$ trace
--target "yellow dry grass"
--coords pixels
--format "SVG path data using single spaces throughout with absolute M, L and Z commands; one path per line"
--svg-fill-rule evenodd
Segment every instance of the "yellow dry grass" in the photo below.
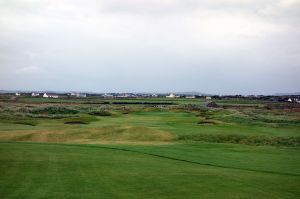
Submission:
M 76 128 L 61 130 L 29 130 L 7 131 L 0 131 L 0 141 L 22 141 L 39 142 L 72 143 L 87 143 L 91 144 L 108 143 L 134 143 L 153 144 L 166 143 L 175 140 L 176 136 L 172 133 L 155 129 L 144 127 L 122 126 L 105 126 L 107 127 L 96 128 L 76 129 Z

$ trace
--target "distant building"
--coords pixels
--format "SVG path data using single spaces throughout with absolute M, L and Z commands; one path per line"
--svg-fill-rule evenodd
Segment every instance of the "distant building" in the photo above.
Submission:
M 69 94 L 69 96 L 74 97 L 79 97 L 84 98 L 88 96 L 84 93 L 81 93 L 73 92 Z
M 175 98 L 176 97 L 175 94 L 171 93 L 170 95 L 166 96 L 166 98 Z
M 127 94 L 118 94 L 118 95 L 114 97 L 119 98 L 129 98 L 131 96 Z
M 57 95 L 50 95 L 49 93 L 49 95 L 46 93 L 44 93 L 43 97 L 46 98 L 59 98 L 59 96 Z
M 195 99 L 197 97 L 195 96 L 187 96 L 184 98 L 189 99 Z
M 101 95 L 105 98 L 113 98 L 115 96 L 111 94 L 106 94 L 108 93 Z
M 16 96 L 20 96 L 22 94 L 18 93 L 15 93 Z
M 77 92 L 76 97 L 86 98 L 88 96 L 86 94 L 82 93 L 78 93 Z
M 59 98 L 59 96 L 57 95 L 49 95 L 49 98 Z
M 206 99 L 207 100 L 211 100 L 212 98 L 210 96 L 206 96 L 205 100 Z
M 285 101 L 292 103 L 300 103 L 300 98 L 298 97 L 291 97 L 289 98 Z
M 30 95 L 33 97 L 38 97 L 39 95 L 39 93 L 34 93 L 34 92 Z

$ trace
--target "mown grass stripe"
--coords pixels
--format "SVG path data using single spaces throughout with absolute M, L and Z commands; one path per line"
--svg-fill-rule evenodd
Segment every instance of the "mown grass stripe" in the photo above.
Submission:
M 56 146 L 57 145 L 71 147 L 76 147 L 95 148 L 99 148 L 103 149 L 116 150 L 134 153 L 137 153 L 156 157 L 163 158 L 171 160 L 183 162 L 187 163 L 213 167 L 227 169 L 234 169 L 244 171 L 258 172 L 263 173 L 274 174 L 292 176 L 300 176 L 300 174 L 281 172 L 269 171 L 265 170 L 251 169 L 242 168 L 226 166 L 208 163 L 204 163 L 188 160 L 172 157 L 156 154 L 150 153 L 134 150 L 124 148 L 95 145 L 73 144 L 55 143 L 51 143 L 31 142 L 4 142 L 0 141 L 0 145 L 2 143 L 15 144 L 13 143 L 24 144 L 31 144 L 48 145 L 52 145 Z

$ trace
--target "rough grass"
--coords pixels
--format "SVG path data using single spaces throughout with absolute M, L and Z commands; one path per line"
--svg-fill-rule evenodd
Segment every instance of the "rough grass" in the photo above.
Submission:
M 25 117 L 22 115 L 1 115 L 0 118 L 0 124 L 3 123 L 14 125 L 15 124 L 19 124 L 31 126 L 35 126 L 39 124 L 39 120 L 27 117 Z
M 90 115 L 99 116 L 111 116 L 112 115 L 109 111 L 105 110 L 97 110 L 89 112 Z
M 75 114 L 79 113 L 79 111 L 74 109 L 71 109 L 59 106 L 49 106 L 47 107 L 41 107 L 30 110 L 31 113 L 36 114 Z
M 183 135 L 179 136 L 178 140 L 191 141 L 200 141 L 216 143 L 233 143 L 237 144 L 258 145 L 262 145 L 281 146 L 289 146 L 293 147 L 300 146 L 300 137 L 275 137 L 259 136 L 255 136 L 235 135 L 236 134 L 228 135 L 213 135 L 203 134 L 200 134 L 196 135 Z
M 51 114 L 53 115 L 45 114 L 26 114 L 27 117 L 34 118 L 49 119 L 61 119 L 65 118 L 78 117 L 77 115 L 71 114 Z
M 91 134 L 88 138 L 92 140 L 96 140 L 115 141 L 157 141 L 162 142 L 167 141 L 171 141 L 175 140 L 176 136 L 175 135 L 171 133 L 158 130 L 145 127 L 140 127 L 124 126 L 118 127 L 120 126 L 110 126 L 101 128 L 91 130 Z
M 73 125 L 68 125 L 71 127 L 67 129 L 55 130 L 40 130 L 6 131 L 2 131 L 0 134 L 0 140 L 5 141 L 20 141 L 43 142 L 70 143 L 101 143 L 109 141 L 119 142 L 125 142 L 123 143 L 132 142 L 170 142 L 176 140 L 176 135 L 171 133 L 154 129 L 143 127 L 121 126 L 110 126 L 98 128 L 87 128 L 80 129 L 72 128 Z M 74 120 L 67 124 L 82 124 L 82 121 L 76 121 Z
M 157 132 L 171 134 L 176 138 L 169 139 L 176 142 L 178 137 L 180 141 L 184 140 L 214 142 L 229 142 L 242 144 L 269 145 L 287 145 L 296 146 L 300 131 L 299 120 L 300 116 L 299 113 L 292 110 L 286 112 L 275 110 L 268 110 L 263 107 L 261 108 L 246 107 L 242 109 L 233 108 L 227 109 L 211 109 L 203 108 L 202 104 L 180 103 L 177 105 L 158 107 L 152 107 L 148 105 L 130 104 L 123 105 L 85 104 L 72 100 L 73 104 L 69 103 L 63 104 L 62 102 L 56 106 L 45 104 L 7 103 L 0 104 L 0 131 L 7 129 L 12 131 L 17 130 L 33 130 L 49 131 L 58 129 L 66 132 L 70 127 L 78 128 L 82 131 L 86 131 L 88 136 L 91 129 L 101 129 L 108 140 L 127 141 L 129 140 L 134 141 L 145 140 L 158 142 L 158 138 L 148 137 L 153 131 L 155 136 Z M 107 116 L 113 113 L 112 117 L 96 117 L 99 116 Z M 73 138 L 69 140 L 78 140 L 82 137 Z M 85 142 L 92 142 L 92 137 L 91 139 Z M 163 142 L 166 139 L 161 138 Z
M 80 116 L 80 117 L 64 118 L 63 120 L 64 124 L 88 124 L 92 122 L 98 121 L 98 119 L 94 117 L 88 116 Z
M 31 126 L 35 126 L 38 125 L 38 121 L 34 120 L 26 119 L 18 119 L 14 121 L 13 122 L 13 123 L 18 124 L 27 125 Z

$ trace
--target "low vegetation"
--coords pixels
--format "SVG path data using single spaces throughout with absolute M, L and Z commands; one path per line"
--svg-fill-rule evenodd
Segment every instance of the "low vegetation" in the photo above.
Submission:
M 216 135 L 201 134 L 197 135 L 182 135 L 178 138 L 179 140 L 190 141 L 199 141 L 217 143 L 228 143 L 241 144 L 254 145 L 258 145 L 263 146 L 261 145 L 280 146 L 300 146 L 300 137 L 279 137 L 257 136 L 250 136 L 231 134 L 233 135 Z
M 63 119 L 65 125 L 66 124 L 88 124 L 92 122 L 98 121 L 99 120 L 94 117 L 86 116 L 79 116 L 81 117 L 77 117 L 67 118 Z
M 111 116 L 112 115 L 109 111 L 105 110 L 96 110 L 89 112 L 90 115 L 99 116 Z
M 38 125 L 38 121 L 29 119 L 18 119 L 11 121 L 16 124 L 21 124 L 25 125 L 34 126 Z
M 75 114 L 79 113 L 79 111 L 74 109 L 71 109 L 59 106 L 49 106 L 45 107 L 37 108 L 30 110 L 31 113 L 36 114 Z
M 218 108 L 205 107 L 205 102 L 197 99 L 148 99 L 106 100 L 93 98 L 79 99 L 61 99 L 23 98 L 12 101 L 2 97 L 0 103 L 0 172 L 0 187 L 0 198 L 200 198 L 268 198 L 299 198 L 300 166 L 300 104 L 268 103 L 241 99 L 234 101 L 217 100 Z

